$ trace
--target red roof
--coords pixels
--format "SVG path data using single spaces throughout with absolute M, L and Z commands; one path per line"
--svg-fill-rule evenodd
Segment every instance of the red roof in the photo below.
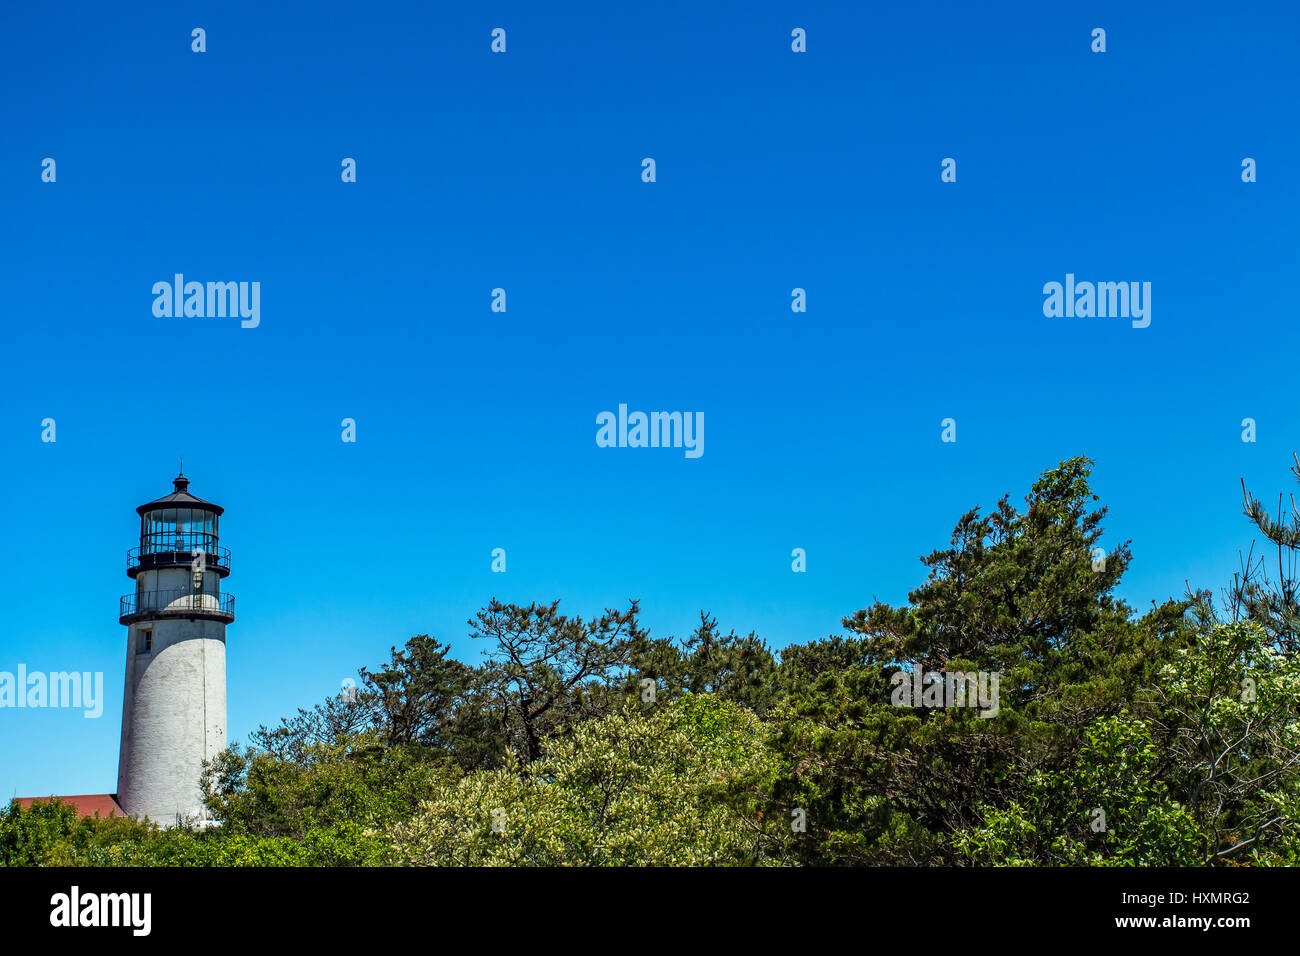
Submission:
M 115 794 L 90 794 L 86 795 L 62 795 L 46 797 L 35 797 L 15 798 L 14 802 L 24 808 L 29 808 L 35 803 L 55 800 L 75 808 L 79 816 L 90 817 L 97 816 L 103 817 L 126 816 L 117 802 Z

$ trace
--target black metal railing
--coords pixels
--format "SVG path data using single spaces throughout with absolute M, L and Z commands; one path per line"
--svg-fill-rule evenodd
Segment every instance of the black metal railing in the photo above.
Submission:
M 205 593 L 197 592 L 187 589 L 170 589 L 138 592 L 122 596 L 120 600 L 120 620 L 142 616 L 209 617 L 232 620 L 234 616 L 234 598 L 232 594 L 219 592 Z
M 201 570 L 210 570 L 225 574 L 230 572 L 230 549 L 222 547 L 208 547 L 204 548 L 179 546 L 171 550 L 151 545 L 133 548 L 128 551 L 128 564 L 127 573 L 133 577 L 139 570 L 160 567 L 194 566 Z M 179 540 L 175 544 L 184 545 Z M 196 564 L 200 559 L 201 554 L 201 564 Z

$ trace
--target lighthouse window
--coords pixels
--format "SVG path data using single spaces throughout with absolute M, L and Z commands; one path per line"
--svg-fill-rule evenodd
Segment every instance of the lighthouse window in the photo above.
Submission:
M 138 632 L 138 654 L 150 653 L 152 648 L 152 629 L 140 629 Z
M 212 550 L 216 532 L 216 519 L 212 512 L 197 508 L 168 508 L 149 512 L 145 515 L 144 522 L 145 539 L 142 543 L 146 553 L 163 552 L 189 552 Z

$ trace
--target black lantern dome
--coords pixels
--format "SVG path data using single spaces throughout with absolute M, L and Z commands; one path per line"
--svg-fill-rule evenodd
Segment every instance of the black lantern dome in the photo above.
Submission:
M 137 513 L 143 516 L 146 512 L 170 508 L 195 508 L 211 512 L 216 516 L 223 514 L 224 510 L 221 506 L 208 502 L 193 495 L 188 492 L 189 480 L 181 473 L 173 480 L 174 486 L 173 493 L 137 507 Z

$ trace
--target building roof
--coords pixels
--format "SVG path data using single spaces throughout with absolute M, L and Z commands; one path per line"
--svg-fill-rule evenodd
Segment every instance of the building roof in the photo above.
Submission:
M 39 802 L 48 802 L 56 800 L 63 804 L 73 806 L 79 815 L 85 817 L 99 816 L 104 818 L 125 815 L 116 799 L 116 794 L 86 794 L 84 795 L 53 795 L 46 797 L 31 797 L 15 798 L 14 802 L 26 809 Z
M 197 508 L 210 511 L 218 515 L 223 514 L 223 508 L 213 503 L 204 500 L 193 495 L 188 492 L 189 479 L 181 473 L 174 480 L 174 492 L 168 495 L 137 507 L 137 513 L 142 515 L 148 511 L 165 508 Z

